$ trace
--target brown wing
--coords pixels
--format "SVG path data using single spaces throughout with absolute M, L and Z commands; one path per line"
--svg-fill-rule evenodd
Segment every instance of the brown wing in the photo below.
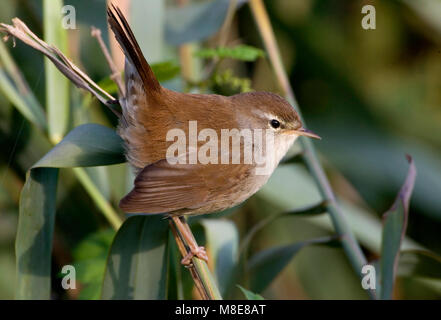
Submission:
M 133 190 L 120 201 L 120 208 L 124 211 L 130 213 L 163 213 L 175 211 L 180 209 L 189 208 L 204 204 L 208 197 L 209 191 L 202 175 L 201 165 L 195 164 L 188 164 L 184 165 L 178 164 L 170 165 L 167 160 L 162 160 L 147 166 L 136 177 Z
M 235 201 L 242 202 L 250 195 L 256 191 L 250 183 L 249 177 L 254 166 L 227 164 L 170 164 L 164 159 L 144 168 L 135 179 L 135 185 L 132 191 L 120 201 L 120 208 L 124 211 L 130 213 L 171 213 L 175 211 L 180 211 L 204 213 L 222 210 L 236 204 Z

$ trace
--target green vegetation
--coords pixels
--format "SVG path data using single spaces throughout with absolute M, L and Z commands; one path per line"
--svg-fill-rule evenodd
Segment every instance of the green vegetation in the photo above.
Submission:
M 434 12 L 417 8 L 409 1 L 377 1 L 377 29 L 368 31 L 360 28 L 362 1 L 277 0 L 265 2 L 274 31 L 265 21 L 265 11 L 259 11 L 261 0 L 253 0 L 234 11 L 225 0 L 192 1 L 182 8 L 169 5 L 169 1 L 158 1 L 147 11 L 143 1 L 131 1 L 131 23 L 142 48 L 155 47 L 145 53 L 162 85 L 175 90 L 208 93 L 232 94 L 253 90 L 270 90 L 284 95 L 301 111 L 308 126 L 324 138 L 313 144 L 305 140 L 299 142 L 265 187 L 243 205 L 220 213 L 188 219 L 197 240 L 207 248 L 209 264 L 193 259 L 202 284 L 212 298 L 283 299 L 324 298 L 439 299 L 441 295 L 441 239 L 438 234 L 441 223 L 441 133 L 441 81 L 440 28 Z M 132 186 L 133 175 L 124 158 L 122 141 L 115 131 L 116 117 L 95 98 L 70 84 L 49 59 L 18 40 L 15 49 L 8 43 L 0 43 L 0 137 L 3 148 L 0 166 L 0 298 L 39 299 L 187 299 L 199 297 L 189 272 L 181 266 L 179 252 L 167 221 L 158 216 L 134 216 L 126 218 L 116 205 Z M 4 0 L 0 22 L 11 24 L 12 17 L 19 17 L 38 36 L 58 48 L 109 94 L 116 97 L 118 91 L 96 40 L 90 36 L 90 26 L 100 27 L 107 45 L 109 35 L 106 28 L 105 1 L 70 1 L 77 10 L 77 30 L 62 29 L 59 15 L 62 0 L 21 1 Z M 362 266 L 368 262 L 376 268 L 377 291 L 369 293 L 362 288 Z M 62 267 L 70 264 L 76 268 L 77 289 L 65 290 L 61 287 Z M 97 92 L 103 103 L 110 99 L 105 92 Z M 49 51 L 56 61 L 66 62 L 55 52 Z M 426 0 L 435 8 L 441 9 L 437 0 Z M 214 10 L 219 14 L 213 19 L 206 13 Z M 406 164 L 405 153 L 413 155 Z

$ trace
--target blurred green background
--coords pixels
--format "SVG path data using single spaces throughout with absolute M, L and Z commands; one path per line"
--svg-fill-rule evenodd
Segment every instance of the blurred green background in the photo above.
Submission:
M 411 203 L 407 235 L 404 246 L 408 248 L 423 247 L 441 255 L 441 0 L 406 0 L 366 1 L 342 0 L 265 0 L 295 93 L 309 128 L 324 138 L 316 144 L 323 163 L 355 233 L 370 260 L 377 260 L 381 238 L 381 215 L 390 207 L 405 177 L 407 165 L 404 157 L 406 153 L 413 156 L 418 172 L 415 188 Z M 26 171 L 52 147 L 44 134 L 21 115 L 0 88 L 0 138 L 2 149 L 0 160 L 0 299 L 14 298 L 14 242 L 17 223 L 19 194 L 25 180 Z M 308 247 L 301 251 L 263 294 L 264 298 L 283 299 L 339 299 L 367 297 L 342 250 L 338 248 Z M 57 276 L 63 265 L 73 263 L 82 254 L 79 244 L 89 236 L 109 228 L 96 205 L 70 170 L 62 170 L 60 174 L 53 256 L 53 298 L 78 298 L 78 292 L 65 293 Z M 263 189 L 240 208 L 227 216 L 235 222 L 241 236 L 264 217 L 279 211 L 308 205 L 321 199 L 303 164 L 282 165 Z M 102 28 L 104 39 L 108 39 L 104 0 L 65 0 L 76 8 L 77 29 L 68 31 L 69 45 L 67 55 L 96 81 L 104 86 L 108 81 L 109 71 L 98 45 L 90 35 L 90 25 Z M 132 0 L 130 22 L 149 62 L 179 61 L 178 52 L 171 36 L 167 34 L 167 13 L 174 1 L 140 1 Z M 259 233 L 251 247 L 252 252 L 272 246 L 333 234 L 329 216 L 282 218 Z M 42 56 L 18 41 L 16 47 L 6 46 L 41 105 L 46 106 L 45 70 Z M 125 164 L 86 170 L 106 199 L 116 208 L 119 200 L 130 187 L 131 177 Z M 70 85 L 71 105 L 69 129 L 88 121 L 113 127 L 116 123 L 114 117 L 94 99 Z M 267 59 L 260 59 L 252 63 L 225 61 L 220 69 L 232 69 L 237 76 L 251 79 L 252 89 L 280 92 Z M 3 0 L 0 21 L 8 24 L 13 17 L 19 17 L 39 36 L 43 35 L 42 2 L 37 0 Z M 237 12 L 228 35 L 227 45 L 242 43 L 258 47 L 262 44 L 249 8 L 244 4 Z M 394 297 L 401 299 L 440 299 L 441 283 L 428 285 L 424 280 L 413 277 L 399 277 Z M 377 16 L 375 31 L 361 28 L 361 7 L 366 4 L 374 4 Z M 164 83 L 168 87 L 183 90 L 186 86 L 180 76 Z M 195 47 L 216 46 L 218 38 L 214 36 L 197 43 Z M 193 68 L 202 68 L 205 60 L 197 59 Z M 232 93 L 227 88 L 209 88 L 217 92 Z M 5 70 L 4 59 L 0 64 L 0 70 Z

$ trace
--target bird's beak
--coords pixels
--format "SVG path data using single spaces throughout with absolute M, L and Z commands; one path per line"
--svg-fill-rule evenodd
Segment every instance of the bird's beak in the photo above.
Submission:
M 321 138 L 320 136 L 309 130 L 302 127 L 302 128 L 295 130 L 285 130 L 284 133 L 289 134 L 293 134 L 301 136 L 304 136 L 320 140 Z

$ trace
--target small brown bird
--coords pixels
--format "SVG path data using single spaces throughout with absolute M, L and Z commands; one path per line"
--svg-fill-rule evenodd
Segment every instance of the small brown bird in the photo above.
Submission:
M 171 91 L 161 86 L 143 55 L 139 46 L 129 25 L 119 8 L 108 9 L 108 22 L 126 57 L 125 68 L 126 96 L 121 103 L 123 111 L 118 132 L 125 142 L 127 159 L 135 169 L 136 177 L 133 190 L 120 201 L 120 208 L 127 213 L 164 213 L 174 218 L 180 231 L 190 244 L 191 254 L 183 259 L 183 263 L 188 263 L 193 255 L 203 259 L 207 259 L 204 249 L 197 246 L 179 216 L 203 214 L 224 210 L 245 201 L 265 184 L 276 167 L 298 136 L 320 137 L 303 128 L 298 115 L 289 103 L 278 95 L 266 92 L 243 93 L 229 97 L 212 94 L 188 94 Z M 215 134 L 220 138 L 225 130 L 246 130 L 243 132 L 273 132 L 274 141 L 273 148 L 269 151 L 274 160 L 264 174 L 257 174 L 256 169 L 260 165 L 255 161 L 245 161 L 245 151 L 241 154 L 239 163 L 234 163 L 234 150 L 226 155 L 227 163 L 220 161 L 225 155 L 224 149 L 217 155 L 208 154 L 221 145 L 221 139 L 212 143 L 211 149 L 203 154 L 209 156 L 212 161 L 208 163 L 188 163 L 192 152 L 187 149 L 175 157 L 185 157 L 186 163 L 171 163 L 167 153 L 174 142 L 167 138 L 169 133 L 177 129 L 187 137 L 191 136 L 190 122 L 196 123 L 199 130 L 210 129 L 211 137 Z M 240 147 L 261 150 L 270 143 L 252 141 L 247 144 L 244 138 L 233 132 L 231 139 L 239 137 Z M 205 138 L 198 137 L 196 148 L 201 155 L 201 149 L 208 139 L 206 134 Z

